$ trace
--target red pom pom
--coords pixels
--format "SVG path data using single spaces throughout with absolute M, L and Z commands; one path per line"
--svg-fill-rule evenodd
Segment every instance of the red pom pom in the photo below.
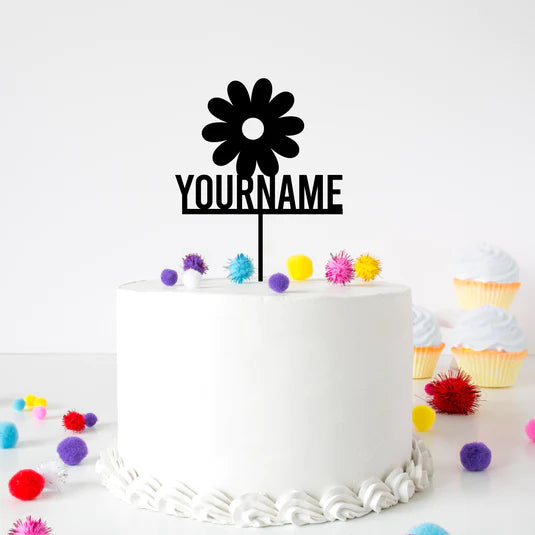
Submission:
M 75 411 L 68 411 L 63 417 L 63 424 L 66 429 L 76 432 L 80 432 L 84 430 L 86 425 L 85 423 L 85 419 L 83 415 Z
M 27 501 L 35 498 L 43 491 L 45 484 L 45 480 L 43 476 L 34 470 L 29 469 L 25 469 L 16 473 L 9 481 L 9 492 L 15 497 L 21 500 Z
M 447 373 L 439 374 L 427 385 L 425 390 L 431 397 L 426 401 L 437 413 L 460 414 L 466 415 L 475 413 L 479 406 L 481 391 L 472 381 L 471 377 L 463 371 L 455 370 L 449 370 Z

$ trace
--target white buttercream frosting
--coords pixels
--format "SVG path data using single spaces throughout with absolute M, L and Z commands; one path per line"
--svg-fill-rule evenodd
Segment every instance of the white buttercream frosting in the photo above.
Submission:
M 412 309 L 413 313 L 413 343 L 415 347 L 439 347 L 442 343 L 442 338 L 440 329 L 436 320 L 432 312 L 425 308 L 420 306 L 413 305 Z
M 416 491 L 424 490 L 429 484 L 432 473 L 432 462 L 430 454 L 422 441 L 413 438 L 411 459 L 401 467 L 393 469 L 384 480 L 372 477 L 362 482 L 359 488 L 351 488 L 347 486 L 334 486 L 323 493 L 319 499 L 304 491 L 290 490 L 275 500 L 266 494 L 258 493 L 248 493 L 233 497 L 219 490 L 197 493 L 181 482 L 168 487 L 153 477 L 140 476 L 136 470 L 127 467 L 115 448 L 102 452 L 97 465 L 97 471 L 103 484 L 115 495 L 135 506 L 182 517 L 189 517 L 199 520 L 242 527 L 262 527 L 286 524 L 302 525 L 352 519 L 363 516 L 373 511 L 377 513 L 400 502 L 408 502 Z
M 506 310 L 489 305 L 464 312 L 459 319 L 453 333 L 453 338 L 455 345 L 479 351 L 486 350 L 494 350 L 512 352 L 524 351 L 527 347 L 526 337 L 512 314 Z
M 487 243 L 482 243 L 464 251 L 460 256 L 457 263 L 455 273 L 455 278 L 465 280 L 472 280 L 482 282 L 512 283 L 519 281 L 519 267 L 515 260 L 506 252 L 498 248 Z

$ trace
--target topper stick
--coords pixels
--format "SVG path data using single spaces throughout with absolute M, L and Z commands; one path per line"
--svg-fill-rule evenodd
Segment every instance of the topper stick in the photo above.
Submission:
M 263 215 L 261 211 L 258 215 L 258 281 L 261 282 L 263 281 Z

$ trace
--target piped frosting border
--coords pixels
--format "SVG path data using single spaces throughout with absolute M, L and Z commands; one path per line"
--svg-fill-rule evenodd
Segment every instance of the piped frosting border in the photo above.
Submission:
M 134 469 L 126 466 L 116 449 L 110 449 L 102 452 L 96 466 L 102 484 L 118 497 L 136 507 L 204 521 L 241 527 L 262 527 L 287 524 L 301 525 L 353 519 L 363 516 L 373 511 L 377 513 L 400 502 L 405 503 L 411 499 L 415 492 L 424 490 L 429 486 L 433 470 L 431 454 L 423 442 L 413 438 L 411 459 L 402 466 L 392 470 L 384 480 L 374 477 L 365 480 L 357 490 L 344 486 L 334 486 L 318 499 L 304 491 L 290 490 L 274 500 L 268 495 L 260 493 L 247 493 L 233 498 L 220 490 L 198 493 L 182 483 L 163 485 L 154 477 L 141 475 Z

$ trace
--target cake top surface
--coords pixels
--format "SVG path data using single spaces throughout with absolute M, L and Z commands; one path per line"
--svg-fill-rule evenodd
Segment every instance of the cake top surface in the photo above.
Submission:
M 156 280 L 130 282 L 120 286 L 118 290 L 145 293 L 159 293 L 163 294 L 184 293 L 197 293 L 201 295 L 244 296 L 261 297 L 284 300 L 288 299 L 318 297 L 322 296 L 338 298 L 354 297 L 364 297 L 380 295 L 388 295 L 409 292 L 409 287 L 403 285 L 379 281 L 364 283 L 354 282 L 345 286 L 336 286 L 323 279 L 312 279 L 304 281 L 292 281 L 287 291 L 283 294 L 277 294 L 270 289 L 267 281 L 261 282 L 248 282 L 241 284 L 235 284 L 224 278 L 214 279 L 207 278 L 202 280 L 200 288 L 191 289 L 179 284 L 169 287 Z

